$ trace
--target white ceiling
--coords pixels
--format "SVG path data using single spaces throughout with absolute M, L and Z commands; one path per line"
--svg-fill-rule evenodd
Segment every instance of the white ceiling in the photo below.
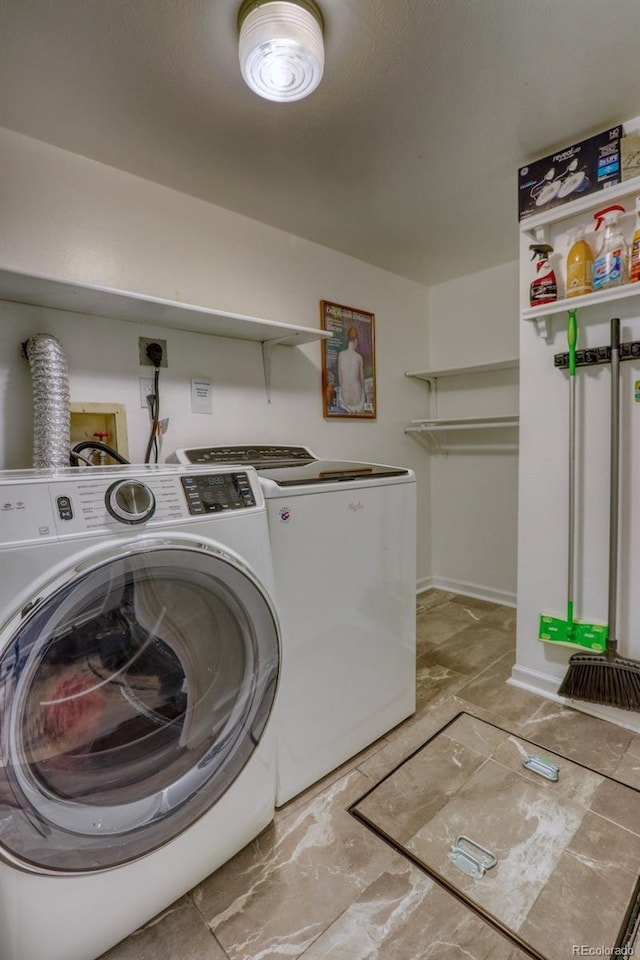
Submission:
M 238 67 L 236 17 L 241 0 L 0 0 L 0 125 L 185 192 L 421 282 L 435 283 L 517 258 L 517 168 L 528 161 L 640 113 L 640 0 L 319 0 L 325 20 L 326 62 L 323 83 L 310 98 L 290 105 L 261 101 L 243 84 Z

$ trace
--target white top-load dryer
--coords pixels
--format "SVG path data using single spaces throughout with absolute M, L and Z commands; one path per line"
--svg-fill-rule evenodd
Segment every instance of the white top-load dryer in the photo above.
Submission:
M 277 806 L 282 804 L 356 754 L 414 712 L 416 691 L 416 486 L 414 473 L 406 468 L 375 464 L 320 460 L 305 447 L 268 445 L 197 448 L 177 451 L 172 458 L 185 463 L 212 465 L 227 463 L 256 466 L 267 507 L 277 601 L 282 629 L 282 671 L 278 702 L 277 762 Z
M 280 656 L 266 513 L 260 486 L 253 469 L 175 467 L 165 465 L 0 472 L 0 955 L 3 960 L 92 960 L 187 891 L 257 835 L 273 818 L 276 788 L 274 711 Z

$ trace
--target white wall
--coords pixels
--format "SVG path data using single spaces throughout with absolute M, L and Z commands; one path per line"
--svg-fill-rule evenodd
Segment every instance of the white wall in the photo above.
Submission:
M 158 336 L 167 339 L 169 367 L 162 375 L 163 415 L 171 417 L 163 453 L 182 445 L 227 442 L 297 442 L 310 445 L 318 455 L 405 464 L 417 471 L 419 492 L 419 577 L 429 577 L 429 458 L 402 430 L 421 402 L 421 387 L 404 377 L 405 370 L 427 363 L 427 288 L 356 260 L 150 182 L 0 128 L 0 210 L 0 267 L 138 292 L 227 311 L 313 327 L 319 325 L 319 301 L 326 298 L 375 313 L 379 416 L 375 422 L 325 421 L 322 416 L 319 342 L 299 348 L 278 348 L 273 352 L 272 403 L 266 404 L 260 345 L 21 305 L 0 303 L 0 468 L 29 466 L 32 442 L 31 387 L 28 365 L 20 356 L 20 343 L 35 332 L 48 332 L 60 338 L 69 360 L 72 401 L 124 402 L 127 410 L 131 459 L 143 459 L 149 419 L 139 403 L 138 377 L 150 369 L 138 367 L 138 336 Z M 190 377 L 207 376 L 213 380 L 214 416 L 190 413 Z
M 554 369 L 553 354 L 566 351 L 566 314 L 552 318 L 550 339 L 539 336 L 533 322 L 520 322 L 521 390 L 517 665 L 512 673 L 515 682 L 555 699 L 556 689 L 566 672 L 570 650 L 538 641 L 539 614 L 545 613 L 565 619 L 567 594 L 568 424 L 569 389 L 567 372 Z M 577 370 L 577 494 L 576 620 L 607 623 L 609 505 L 610 367 L 606 366 Z M 621 654 L 640 659 L 640 500 L 637 494 L 640 477 L 640 403 L 636 402 L 634 384 L 640 377 L 640 365 L 636 359 L 621 363 L 621 515 L 623 519 L 619 559 L 619 642 Z M 594 347 L 610 343 L 610 317 L 621 317 L 621 341 L 640 340 L 640 319 L 637 306 L 622 301 L 578 310 L 579 347 Z M 575 703 L 574 705 L 640 731 L 640 717 L 630 712 Z M 562 271 L 572 223 L 567 220 L 565 234 L 550 238 L 556 249 L 556 268 L 562 285 Z M 523 269 L 520 292 L 522 305 L 527 305 L 529 276 Z M 528 263 L 527 238 L 523 238 L 522 263 Z M 625 227 L 630 233 L 634 219 L 625 218 Z
M 434 585 L 515 605 L 516 594 L 517 544 L 517 492 L 518 480 L 517 431 L 512 429 L 460 431 L 434 435 L 444 444 L 465 450 L 431 458 L 431 562 Z M 518 262 L 511 263 L 430 288 L 429 295 L 429 342 L 430 366 L 434 369 L 492 362 L 518 357 Z M 518 369 L 440 379 L 437 384 L 437 415 L 441 417 L 487 416 L 518 413 Z M 429 387 L 424 386 L 423 410 L 427 411 Z

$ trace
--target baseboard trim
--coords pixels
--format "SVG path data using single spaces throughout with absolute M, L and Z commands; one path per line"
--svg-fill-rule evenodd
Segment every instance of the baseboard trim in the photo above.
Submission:
M 516 606 L 516 594 L 508 591 L 498 590 L 478 584 L 438 577 L 427 577 L 417 582 L 417 594 L 433 588 L 452 593 L 502 605 L 512 607 Z
M 556 677 L 545 674 L 515 664 L 512 670 L 511 678 L 507 680 L 508 684 L 538 695 L 562 705 L 618 725 L 636 732 L 640 732 L 640 715 L 616 708 L 597 705 L 569 699 L 559 696 L 557 692 L 560 680 Z

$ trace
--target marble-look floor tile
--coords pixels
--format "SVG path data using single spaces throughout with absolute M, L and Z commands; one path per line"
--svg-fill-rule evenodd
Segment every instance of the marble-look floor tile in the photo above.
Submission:
M 371 784 L 358 772 L 348 775 L 314 799 L 304 808 L 277 823 L 193 891 L 194 901 L 231 960 L 276 960 L 298 956 L 347 908 L 372 881 L 401 858 L 398 854 L 350 815 L 345 809 Z
M 406 847 L 422 862 L 467 895 L 471 901 L 487 911 L 511 929 L 518 930 L 556 866 L 562 854 L 582 821 L 584 810 L 549 791 L 545 791 L 492 760 L 487 760 L 449 802 L 407 842 Z M 466 875 L 450 862 L 448 854 L 456 838 L 466 834 L 495 853 L 498 862 L 483 881 Z
M 458 718 L 444 730 L 441 735 L 444 740 L 448 739 L 457 744 L 462 744 L 481 756 L 486 758 L 492 756 L 509 735 L 506 731 L 473 715 L 465 714 Z
M 635 884 L 635 879 L 622 871 L 608 873 L 606 885 L 601 882 L 592 864 L 566 850 L 518 933 L 526 942 L 531 943 L 549 960 L 566 960 L 576 955 L 573 948 L 583 944 L 601 951 L 599 955 L 604 955 L 603 948 L 612 948 L 621 925 Z
M 434 816 L 469 779 L 485 760 L 483 755 L 445 737 L 440 736 L 408 760 L 388 778 L 376 787 L 367 797 L 357 804 L 356 809 L 358 813 L 397 842 L 403 844 Z
M 519 734 L 577 762 L 608 775 L 613 775 L 635 735 L 631 731 L 585 713 L 545 701 L 537 714 L 519 730 Z
M 634 792 L 630 797 L 630 792 L 632 788 L 609 779 L 605 779 L 596 792 L 590 806 L 591 811 L 635 834 L 640 835 L 640 795 Z
M 429 657 L 432 661 L 468 677 L 475 676 L 506 655 L 513 657 L 513 640 L 509 634 L 494 628 L 487 628 L 480 624 L 463 628 L 444 642 L 435 645 L 430 645 L 422 657 L 425 663 Z
M 450 602 L 451 594 L 438 589 L 432 588 L 417 595 L 416 602 L 416 612 L 418 616 L 423 613 Z
M 203 920 L 190 898 L 186 896 L 176 902 L 172 906 L 111 950 L 101 956 L 100 960 L 226 960 L 227 955 L 220 946 Z
M 565 798 L 585 809 L 589 808 L 604 780 L 603 776 L 574 763 L 547 750 L 543 750 L 527 741 L 512 735 L 505 738 L 493 754 L 493 759 L 510 769 L 539 790 L 548 792 Z M 557 765 L 559 769 L 559 777 L 557 782 L 546 780 L 537 773 L 523 766 L 523 761 L 531 756 L 543 758 Z
M 597 814 L 587 812 L 579 828 L 569 844 L 568 850 L 584 863 L 588 864 L 597 874 L 597 885 L 602 889 L 611 889 L 611 884 L 615 882 L 615 875 L 621 872 L 627 873 L 633 885 L 640 872 L 640 836 Z M 634 797 L 627 797 L 628 805 L 634 804 Z M 635 806 L 640 809 L 640 796 L 635 801 Z
M 360 896 L 303 954 L 301 960 L 516 960 L 525 957 L 503 937 L 415 867 L 409 865 L 400 872 L 383 874 L 363 892 Z
M 460 701 L 452 698 L 429 707 L 417 717 L 411 718 L 387 736 L 388 743 L 372 757 L 359 765 L 358 769 L 373 783 L 377 783 L 438 732 L 451 720 L 466 708 Z
M 460 689 L 456 694 L 459 698 L 504 718 L 511 725 L 515 724 L 518 726 L 526 721 L 535 713 L 545 701 L 537 695 L 509 685 L 507 681 L 510 677 L 513 664 L 513 654 L 506 654 Z
M 487 601 L 476 598 L 463 596 L 454 594 L 450 594 L 450 603 L 454 604 L 483 615 L 493 612 L 499 608 L 499 605 L 491 601 Z
M 449 603 L 447 604 L 439 605 L 417 617 L 416 628 L 418 651 L 421 652 L 423 645 L 438 645 L 451 638 L 460 631 L 469 626 L 477 626 L 482 618 L 482 614 L 469 608 Z
M 417 713 L 423 713 L 426 707 L 442 700 L 461 689 L 468 681 L 468 677 L 438 663 L 434 663 L 431 656 L 418 658 L 416 668 L 416 693 Z
M 631 747 L 626 752 L 613 774 L 613 778 L 640 790 L 640 757 L 631 752 Z M 634 746 L 633 750 L 637 750 L 637 746 Z
M 492 611 L 483 616 L 481 623 L 485 627 L 491 627 L 500 629 L 508 633 L 512 636 L 515 650 L 515 641 L 517 614 L 516 608 L 502 606 L 498 606 Z

